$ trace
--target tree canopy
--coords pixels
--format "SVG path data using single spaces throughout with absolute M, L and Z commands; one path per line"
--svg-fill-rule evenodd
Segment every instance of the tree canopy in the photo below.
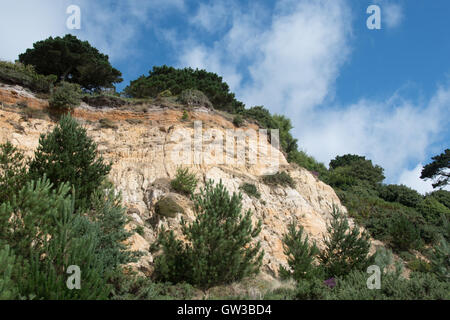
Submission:
M 164 65 L 159 67 L 155 66 L 148 76 L 143 76 L 131 82 L 129 86 L 124 90 L 127 95 L 134 98 L 141 98 L 156 97 L 162 92 L 168 90 L 175 95 L 180 95 L 184 90 L 191 89 L 201 90 L 209 99 L 215 108 L 232 112 L 242 111 L 244 108 L 244 104 L 236 100 L 234 93 L 230 92 L 229 86 L 221 77 L 214 73 L 203 70 L 188 68 L 178 69 Z
M 80 84 L 85 90 L 98 90 L 102 88 L 112 88 L 114 83 L 118 83 L 123 81 L 121 72 L 111 66 L 108 56 L 99 52 L 96 48 L 92 47 L 87 41 L 81 41 L 75 36 L 68 34 L 63 37 L 49 38 L 45 40 L 34 43 L 32 49 L 27 49 L 25 53 L 19 55 L 19 61 L 26 65 L 33 65 L 37 73 L 44 75 L 56 75 L 60 81 L 66 81 Z
M 439 155 L 432 158 L 433 161 L 425 166 L 422 171 L 421 175 L 421 179 L 438 179 L 433 185 L 434 188 L 442 187 L 448 185 L 450 180 L 450 149 L 446 149 L 443 153 Z

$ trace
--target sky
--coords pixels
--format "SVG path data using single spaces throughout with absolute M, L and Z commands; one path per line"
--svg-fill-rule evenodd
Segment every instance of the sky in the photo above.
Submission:
M 423 193 L 432 191 L 431 182 L 419 179 L 422 167 L 450 146 L 450 12 L 450 0 L 418 1 L 394 0 L 266 0 L 250 1 L 228 0 L 201 1 L 183 0 L 93 0 L 0 0 L 0 59 L 13 61 L 36 41 L 69 33 L 89 42 L 110 57 L 111 64 L 123 73 L 124 82 L 117 86 L 120 91 L 132 81 L 158 65 L 199 68 L 220 74 L 247 107 L 263 105 L 273 113 L 282 114 L 290 118 L 301 149 L 327 165 L 331 159 L 347 153 L 363 155 L 385 169 L 386 183 L 404 184 Z M 81 10 L 81 29 L 75 30 L 67 29 L 67 7 L 77 5 Z M 381 29 L 369 29 L 366 22 L 373 14 L 366 11 L 371 4 L 380 7 Z

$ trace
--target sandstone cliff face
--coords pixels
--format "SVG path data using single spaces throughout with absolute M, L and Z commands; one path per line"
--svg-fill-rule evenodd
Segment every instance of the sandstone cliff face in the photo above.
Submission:
M 90 136 L 96 141 L 103 156 L 113 164 L 110 178 L 122 194 L 124 203 L 132 220 L 128 228 L 142 226 L 144 231 L 142 235 L 136 234 L 129 240 L 133 249 L 147 252 L 150 245 L 157 237 L 159 228 L 163 225 L 178 232 L 180 228 L 181 213 L 173 218 L 160 217 L 155 211 L 155 204 L 162 198 L 171 192 L 169 183 L 175 176 L 180 159 L 176 157 L 180 139 L 194 136 L 193 121 L 203 121 L 202 133 L 214 128 L 217 132 L 203 141 L 202 151 L 214 149 L 217 136 L 234 127 L 231 122 L 215 111 L 201 108 L 190 110 L 190 122 L 181 122 L 182 111 L 154 105 L 145 106 L 145 112 L 126 110 L 103 109 L 98 110 L 84 104 L 75 110 L 74 115 L 87 129 Z M 229 161 L 221 164 L 204 162 L 188 165 L 201 181 L 199 188 L 210 178 L 216 182 L 221 180 L 230 192 L 239 192 L 239 187 L 243 182 L 254 183 L 261 194 L 260 200 L 243 195 L 243 208 L 252 210 L 254 219 L 262 219 L 263 227 L 259 239 L 265 252 L 263 263 L 263 271 L 270 275 L 276 275 L 279 265 L 287 263 L 283 252 L 282 239 L 287 230 L 288 222 L 295 221 L 304 226 L 307 233 L 321 245 L 320 241 L 326 230 L 326 223 L 334 204 L 346 211 L 331 187 L 323 183 L 305 169 L 291 166 L 287 162 L 282 153 L 272 147 L 265 139 L 267 153 L 262 152 L 258 162 L 254 164 Z M 3 86 L 0 91 L 0 144 L 9 141 L 31 157 L 38 144 L 39 135 L 52 129 L 55 123 L 45 112 L 30 117 L 13 104 L 24 100 L 32 110 L 44 110 L 47 106 L 47 101 L 38 99 L 19 87 Z M 280 170 L 288 171 L 296 183 L 296 188 L 282 187 L 271 187 L 262 182 L 261 176 L 272 169 L 274 156 L 279 163 Z M 135 267 L 147 275 L 151 274 L 153 257 L 148 252 Z M 184 216 L 188 221 L 196 218 L 189 199 L 180 196 L 179 203 L 185 210 Z M 115 122 L 116 128 L 104 128 L 98 120 L 107 119 Z M 206 152 L 205 158 L 212 157 L 211 152 Z

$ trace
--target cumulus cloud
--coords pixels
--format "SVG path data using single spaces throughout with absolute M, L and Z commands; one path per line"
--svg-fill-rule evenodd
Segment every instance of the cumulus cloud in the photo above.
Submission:
M 0 13 L 0 39 L 2 46 L 0 53 L 0 59 L 13 60 L 18 59 L 18 54 L 31 47 L 33 43 L 51 36 L 60 36 L 68 33 L 72 33 L 90 42 L 102 51 L 110 55 L 112 59 L 120 59 L 128 57 L 133 54 L 139 40 L 139 34 L 143 30 L 152 28 L 169 13 L 175 11 L 182 12 L 185 8 L 184 0 L 154 0 L 150 1 L 128 0 L 113 2 L 108 1 L 68 0 L 57 1 L 51 0 L 30 1 L 26 0 L 17 0 L 13 1 L 2 1 Z M 71 3 L 81 7 L 82 21 L 81 30 L 70 30 L 66 28 L 66 21 L 68 17 L 66 10 Z
M 425 159 L 427 150 L 433 143 L 438 142 L 442 135 L 449 126 L 450 112 L 448 106 L 450 102 L 450 88 L 439 88 L 433 97 L 424 103 L 407 100 L 398 93 L 384 101 L 376 101 L 363 99 L 350 106 L 343 106 L 334 110 L 316 111 L 307 115 L 297 131 L 306 150 L 322 161 L 327 162 L 338 154 L 352 153 L 365 155 L 384 168 L 391 182 L 397 182 L 401 172 L 410 162 L 419 162 Z
M 273 112 L 285 114 L 293 120 L 295 137 L 299 138 L 301 147 L 321 161 L 327 163 L 338 154 L 353 153 L 365 155 L 386 169 L 387 181 L 395 184 L 408 164 L 424 161 L 426 153 L 430 146 L 438 140 L 449 123 L 450 88 L 442 87 L 427 101 L 411 101 L 400 91 L 384 99 L 372 100 L 361 98 L 354 104 L 337 106 L 333 101 L 335 83 L 340 69 L 347 59 L 351 50 L 349 43 L 352 34 L 350 10 L 346 1 L 279 1 L 269 19 L 258 19 L 262 13 L 254 14 L 254 10 L 230 10 L 229 16 L 230 26 L 213 44 L 190 39 L 183 41 L 180 50 L 180 65 L 204 68 L 221 74 L 237 94 L 248 106 L 265 105 Z M 387 27 L 397 27 L 403 17 L 400 5 L 382 0 Z M 212 16 L 207 21 L 215 21 Z

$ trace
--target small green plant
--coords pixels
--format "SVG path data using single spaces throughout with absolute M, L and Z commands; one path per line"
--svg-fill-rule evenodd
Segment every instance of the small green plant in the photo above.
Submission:
M 240 127 L 242 126 L 244 122 L 242 116 L 240 115 L 236 115 L 233 119 L 233 123 L 236 127 Z
M 259 199 L 261 198 L 261 194 L 259 193 L 257 188 L 254 184 L 248 183 L 244 183 L 244 184 L 240 186 L 240 189 L 245 192 L 248 196 L 253 197 L 257 199 Z
M 183 117 L 182 115 L 181 121 L 182 121 L 184 122 L 189 120 L 189 115 L 187 111 L 185 109 L 183 112 Z
M 144 227 L 142 225 L 138 225 L 137 227 L 136 225 L 135 231 L 137 234 L 143 237 L 145 234 Z
M 195 174 L 190 172 L 188 168 L 178 168 L 177 171 L 175 179 L 171 181 L 171 186 L 175 191 L 188 195 L 192 194 L 195 190 L 197 186 L 198 181 Z
M 279 272 L 280 276 L 284 279 L 292 278 L 297 281 L 304 279 L 310 279 L 316 276 L 319 269 L 317 266 L 314 266 L 314 262 L 319 251 L 315 243 L 310 244 L 308 236 L 304 234 L 304 229 L 301 225 L 297 230 L 297 224 L 294 222 L 288 226 L 288 233 L 283 237 L 284 253 L 288 258 L 289 270 L 281 266 Z
M 82 94 L 80 86 L 77 84 L 65 82 L 61 82 L 60 85 L 55 88 L 54 89 L 49 100 L 49 104 L 50 108 L 57 110 L 71 110 L 77 106 L 81 103 L 81 94 Z
M 288 186 L 292 188 L 295 188 L 295 182 L 291 176 L 286 172 L 282 171 L 272 175 L 268 175 L 263 177 L 263 182 L 268 185 L 279 186 L 284 186 L 284 187 Z

